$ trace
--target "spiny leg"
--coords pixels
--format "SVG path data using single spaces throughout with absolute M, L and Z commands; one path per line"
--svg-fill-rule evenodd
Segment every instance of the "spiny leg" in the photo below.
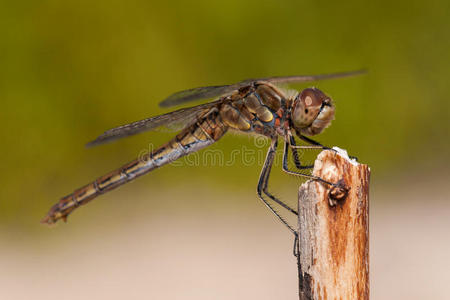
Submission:
M 272 166 L 273 162 L 273 158 L 272 159 L 272 160 L 268 166 L 267 167 L 263 181 L 262 188 L 262 192 L 272 200 L 287 210 L 296 215 L 298 215 L 297 211 L 292 208 L 277 198 L 268 191 L 268 183 Z M 275 149 L 273 153 L 273 157 L 274 157 L 275 156 L 277 144 L 277 140 L 275 144 Z
M 288 134 L 289 138 L 289 146 L 291 147 L 294 163 L 297 169 L 303 170 L 304 169 L 309 169 L 313 168 L 313 165 L 303 166 L 302 165 L 300 161 L 299 156 L 297 150 L 298 149 L 296 144 L 295 139 L 292 135 L 293 134 Z M 302 148 L 300 149 L 305 149 L 303 148 Z
M 301 164 L 298 153 L 296 148 L 292 148 L 292 152 L 294 163 L 297 168 L 297 169 L 301 169 L 303 166 Z M 289 135 L 290 143 L 291 146 L 296 146 L 294 137 L 291 135 Z
M 297 231 L 295 234 L 293 249 L 293 255 L 296 257 L 298 257 L 299 253 L 299 236 Z
M 277 140 L 275 137 L 272 141 L 271 145 L 268 150 L 265 162 L 259 178 L 257 189 L 258 196 L 276 217 L 295 235 L 297 235 L 296 231 L 292 228 L 282 216 L 277 213 L 277 212 L 268 201 L 264 198 L 263 193 L 266 194 L 263 190 L 267 188 L 267 182 L 273 161 L 276 153 L 277 144 Z M 274 199 L 270 198 L 274 201 L 279 204 L 283 207 L 291 211 L 292 209 L 282 202 L 274 197 Z
M 274 147 L 269 148 L 268 155 L 266 159 L 266 163 L 263 170 L 265 170 L 264 175 L 263 177 L 261 173 L 260 180 L 260 184 L 262 178 L 262 185 L 261 183 L 262 191 L 265 195 L 266 195 L 272 200 L 287 210 L 291 212 L 296 215 L 297 215 L 297 211 L 293 209 L 283 202 L 268 192 L 268 182 L 274 158 L 276 153 L 276 149 L 278 144 L 278 140 L 275 140 Z M 270 155 L 270 161 L 268 161 L 269 156 L 269 152 L 271 152 Z
M 297 149 L 315 149 L 330 150 L 336 152 L 336 150 L 322 145 L 320 143 L 300 134 L 296 133 L 302 140 L 307 142 L 311 144 L 312 145 L 305 145 L 297 146 L 294 138 L 290 131 L 289 131 L 287 135 L 289 136 L 289 143 L 293 153 L 294 161 L 295 164 L 298 169 L 304 169 L 313 168 L 313 165 L 309 166 L 298 167 L 301 165 L 299 160 L 298 157 Z M 352 156 L 348 156 L 352 159 L 358 160 L 357 157 Z
M 287 157 L 288 157 L 288 153 L 290 145 L 288 141 L 285 140 L 285 147 L 284 149 L 282 167 L 283 171 L 291 175 L 299 176 L 318 181 L 334 187 L 340 187 L 338 184 L 332 183 L 325 180 L 317 176 L 302 173 L 290 170 L 289 171 Z M 302 166 L 302 169 L 307 169 L 308 167 L 306 166 Z M 300 147 L 302 146 L 298 146 L 296 147 Z
M 331 148 L 324 146 L 318 142 L 311 139 L 303 135 L 299 134 L 298 133 L 299 138 L 304 141 L 310 144 L 310 145 L 317 146 L 312 149 L 318 149 L 331 150 Z
M 311 149 L 316 149 L 331 150 L 336 152 L 336 150 L 332 148 L 327 147 L 320 144 L 320 143 L 309 138 L 300 134 L 298 134 L 299 138 L 308 143 L 310 144 L 315 148 L 308 148 Z M 355 160 L 358 161 L 358 158 L 354 156 L 349 156 L 350 158 Z M 305 146 L 295 146 L 295 148 L 305 148 Z M 309 147 L 311 147 L 310 145 Z
M 297 149 L 301 147 L 296 146 L 295 141 L 295 140 L 292 135 L 289 135 L 289 142 L 286 138 L 285 142 L 285 146 L 283 156 L 283 170 L 289 174 L 295 175 L 298 176 L 304 176 L 310 178 L 315 176 L 313 176 L 292 171 L 291 172 L 288 168 L 288 160 L 287 162 L 289 149 L 291 147 L 293 155 L 295 166 L 300 170 L 310 169 L 314 166 L 302 166 L 298 156 Z M 293 246 L 293 255 L 298 258 L 299 253 L 298 238 L 299 240 L 298 232 L 293 233 L 295 236 Z
M 349 189 L 344 183 L 342 179 L 335 183 L 330 182 L 325 180 L 320 177 L 312 175 L 302 173 L 289 170 L 287 161 L 288 151 L 290 146 L 286 138 L 285 140 L 285 147 L 283 157 L 283 162 L 282 167 L 283 171 L 291 175 L 300 176 L 324 183 L 332 187 L 329 191 L 328 194 L 330 201 L 330 203 L 334 203 L 334 201 L 343 199 L 347 196 Z
M 292 175 L 301 176 L 315 180 L 325 183 L 334 187 L 340 187 L 339 182 L 338 184 L 334 184 L 324 180 L 322 178 L 315 176 L 292 171 L 288 169 L 288 156 L 289 148 L 291 148 L 295 166 L 300 170 L 310 169 L 313 168 L 313 165 L 303 166 L 300 161 L 298 154 L 297 149 L 327 149 L 335 151 L 335 150 L 324 146 L 317 142 L 304 136 L 300 135 L 301 139 L 311 144 L 307 146 L 297 146 L 295 140 L 295 139 L 289 130 L 285 139 L 285 146 L 283 156 L 283 171 L 287 172 L 287 173 Z M 299 239 L 298 232 L 293 233 L 295 236 L 293 248 L 293 255 L 297 258 L 299 254 L 299 250 L 298 239 Z

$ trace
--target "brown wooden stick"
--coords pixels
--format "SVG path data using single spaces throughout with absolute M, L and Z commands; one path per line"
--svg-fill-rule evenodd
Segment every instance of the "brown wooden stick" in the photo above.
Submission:
M 347 193 L 342 189 L 331 188 L 325 184 L 315 181 L 308 181 L 299 188 L 299 221 L 298 260 L 300 295 L 300 299 L 369 299 L 369 182 L 370 170 L 367 165 L 359 164 L 349 159 L 345 151 L 336 148 L 338 153 L 328 150 L 321 152 L 315 162 L 313 174 L 333 183 L 340 182 L 349 189 Z

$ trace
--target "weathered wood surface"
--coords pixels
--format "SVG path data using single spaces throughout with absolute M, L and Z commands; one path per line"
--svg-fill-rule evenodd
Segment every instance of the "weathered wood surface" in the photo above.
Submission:
M 317 181 L 308 181 L 299 188 L 299 225 L 298 256 L 300 299 L 369 299 L 369 182 L 370 170 L 367 165 L 363 165 L 349 159 L 345 151 L 338 149 L 338 153 L 329 150 L 321 152 L 315 162 L 313 174 L 331 182 L 337 182 L 341 179 L 345 186 L 350 187 L 345 199 L 333 200 L 329 197 L 330 187 Z

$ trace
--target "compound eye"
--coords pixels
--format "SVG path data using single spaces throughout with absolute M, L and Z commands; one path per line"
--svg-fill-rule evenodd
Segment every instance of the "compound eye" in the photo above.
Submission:
M 320 90 L 313 88 L 308 88 L 303 90 L 300 96 L 300 98 L 305 107 L 305 111 L 307 114 L 306 110 L 308 110 L 315 107 L 319 107 L 321 106 L 323 101 L 326 97 Z

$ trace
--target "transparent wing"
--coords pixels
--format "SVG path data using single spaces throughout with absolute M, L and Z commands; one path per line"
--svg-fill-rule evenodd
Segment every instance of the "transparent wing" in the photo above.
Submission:
M 192 107 L 180 109 L 169 113 L 145 119 L 111 129 L 106 131 L 85 146 L 90 147 L 95 146 L 140 133 L 146 131 L 153 130 L 159 127 L 164 126 L 170 127 L 172 125 L 185 125 L 194 121 L 199 114 L 207 109 L 209 109 L 218 104 L 222 100 L 217 100 L 215 101 Z
M 366 70 L 358 70 L 354 71 L 335 73 L 328 74 L 312 75 L 300 75 L 288 76 L 272 77 L 257 79 L 257 81 L 267 81 L 276 84 L 299 83 L 304 82 L 308 82 L 321 80 L 348 77 L 354 76 L 366 73 Z
M 308 82 L 327 79 L 330 79 L 354 76 L 365 73 L 365 70 L 354 71 L 328 74 L 314 75 L 304 75 L 288 76 L 272 77 L 253 79 L 248 79 L 232 85 L 212 86 L 195 88 L 178 92 L 171 95 L 158 104 L 162 107 L 168 107 L 177 105 L 196 100 L 213 98 L 216 97 L 229 95 L 234 91 L 238 89 L 251 84 L 257 81 L 265 81 L 277 84 L 299 83 L 304 82 Z
M 206 99 L 214 98 L 232 93 L 235 90 L 239 88 L 239 84 L 233 84 L 235 85 L 212 86 L 195 88 L 177 92 L 171 95 L 158 104 L 162 107 L 168 107 L 177 105 L 195 100 Z

